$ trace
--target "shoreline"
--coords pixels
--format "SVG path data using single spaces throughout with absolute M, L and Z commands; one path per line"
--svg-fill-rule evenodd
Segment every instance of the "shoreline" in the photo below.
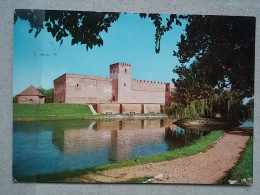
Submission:
M 102 115 L 104 114 L 97 115 L 79 116 L 59 116 L 55 115 L 55 116 L 44 117 L 34 118 L 36 117 L 31 118 L 27 117 L 28 118 L 23 117 L 19 118 L 18 117 L 14 118 L 13 119 L 14 122 L 27 121 L 46 121 L 65 120 L 95 120 L 110 119 L 114 120 L 127 119 L 165 119 L 169 117 L 165 114 L 161 113 L 161 114 L 119 114 L 110 114 Z
M 219 139 L 217 139 L 209 149 L 190 156 L 189 155 L 182 158 L 173 159 L 168 161 L 162 161 L 145 164 L 141 164 L 129 167 L 122 167 L 115 169 L 105 170 L 74 177 L 68 177 L 61 181 L 65 182 L 95 183 L 119 183 L 131 179 L 143 177 L 151 177 L 154 179 L 147 183 L 180 183 L 185 184 L 189 183 L 196 184 L 217 184 L 219 179 L 229 170 L 236 165 L 247 145 L 250 136 L 236 131 L 223 134 Z M 207 163 L 201 163 L 203 159 L 207 159 Z M 169 169 L 169 167 L 176 167 L 173 169 Z
M 200 118 L 202 119 L 186 120 L 178 120 L 174 122 L 172 122 L 176 125 L 183 127 L 208 127 L 212 126 L 216 127 L 218 126 L 222 127 L 224 126 L 231 127 L 237 127 L 241 125 L 241 123 L 237 121 L 233 121 L 228 119 L 220 118 Z
M 16 177 L 17 182 L 28 182 L 32 181 L 43 182 L 58 182 L 62 181 L 66 178 L 82 176 L 82 175 L 95 173 L 99 171 L 102 171 L 126 167 L 131 167 L 142 164 L 153 163 L 172 160 L 194 155 L 203 152 L 212 147 L 216 142 L 218 140 L 222 138 L 224 134 L 224 131 L 219 131 L 211 132 L 211 133 L 196 140 L 190 145 L 186 147 L 174 150 L 156 154 L 152 156 L 146 157 L 135 157 L 130 159 L 115 163 L 92 167 L 80 169 L 70 170 L 65 170 L 60 172 L 52 173 L 47 173 L 39 174 L 24 176 Z

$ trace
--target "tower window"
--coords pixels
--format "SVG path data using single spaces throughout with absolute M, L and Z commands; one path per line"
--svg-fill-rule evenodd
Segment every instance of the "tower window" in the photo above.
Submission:
M 127 69 L 125 69 L 125 73 L 127 73 Z
M 124 86 L 126 86 L 126 83 L 124 83 Z
M 77 83 L 77 88 L 79 86 Z

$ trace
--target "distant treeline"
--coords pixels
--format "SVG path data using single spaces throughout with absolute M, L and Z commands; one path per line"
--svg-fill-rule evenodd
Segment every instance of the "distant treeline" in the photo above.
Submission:
M 45 103 L 53 103 L 54 91 L 54 89 L 53 88 L 49 89 L 44 89 L 44 88 L 40 86 L 40 87 L 37 88 L 37 90 L 39 90 L 44 96 L 45 94 Z

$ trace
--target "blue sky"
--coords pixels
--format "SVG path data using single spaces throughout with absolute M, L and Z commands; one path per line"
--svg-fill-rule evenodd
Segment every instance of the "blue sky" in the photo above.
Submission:
M 176 44 L 183 32 L 184 26 L 173 26 L 173 29 L 162 37 L 161 44 L 161 50 L 159 54 L 155 54 L 155 39 L 154 41 L 155 28 L 150 19 L 141 19 L 138 14 L 121 14 L 119 20 L 111 25 L 107 33 L 101 33 L 104 43 L 103 47 L 95 47 L 91 50 L 86 50 L 84 45 L 75 45 L 71 46 L 71 37 L 64 38 L 63 44 L 61 46 L 45 29 L 34 39 L 34 32 L 30 34 L 28 32 L 30 28 L 27 21 L 18 20 L 14 26 L 13 72 L 13 94 L 16 95 L 31 85 L 37 87 L 41 86 L 47 89 L 53 88 L 53 80 L 65 73 L 71 73 L 109 77 L 109 65 L 118 62 L 132 63 L 133 78 L 143 80 L 147 80 L 165 82 L 171 82 L 172 78 L 177 76 L 173 74 L 172 69 L 179 63 L 176 57 L 173 56 L 173 50 L 177 50 Z

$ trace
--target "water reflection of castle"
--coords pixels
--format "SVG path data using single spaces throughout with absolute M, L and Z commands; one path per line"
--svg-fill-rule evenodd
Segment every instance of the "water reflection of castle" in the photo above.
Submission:
M 111 121 L 104 121 L 92 122 L 89 126 L 85 128 L 75 129 L 70 129 L 62 131 L 53 131 L 53 143 L 65 154 L 71 154 L 78 153 L 91 150 L 95 151 L 95 150 L 103 148 L 108 148 L 109 161 L 115 162 L 128 159 L 131 155 L 131 152 L 133 148 L 139 145 L 158 142 L 164 138 L 165 132 L 165 128 L 169 127 L 173 128 L 172 120 L 161 120 L 133 120 Z

